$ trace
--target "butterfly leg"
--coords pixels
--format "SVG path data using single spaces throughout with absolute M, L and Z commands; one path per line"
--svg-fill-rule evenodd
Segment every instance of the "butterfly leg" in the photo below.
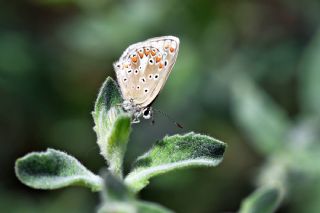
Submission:
M 132 112 L 132 116 L 133 118 L 132 123 L 140 123 L 140 119 L 139 118 L 141 115 L 141 111 L 136 111 L 136 108 L 135 110 L 134 108 L 135 111 Z
M 134 118 L 131 123 L 140 123 L 140 119 L 138 117 L 134 116 Z

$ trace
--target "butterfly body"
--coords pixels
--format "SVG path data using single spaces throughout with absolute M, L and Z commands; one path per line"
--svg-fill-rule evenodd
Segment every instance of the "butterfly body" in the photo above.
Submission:
M 179 38 L 172 36 L 164 36 L 146 40 L 146 41 L 137 43 L 130 46 L 126 49 L 118 61 L 114 65 L 118 81 L 124 101 L 122 106 L 125 110 L 133 115 L 133 122 L 139 122 L 139 117 L 142 116 L 147 119 L 151 117 L 152 110 L 150 106 L 157 96 L 163 87 L 172 69 L 177 57 L 179 48 Z

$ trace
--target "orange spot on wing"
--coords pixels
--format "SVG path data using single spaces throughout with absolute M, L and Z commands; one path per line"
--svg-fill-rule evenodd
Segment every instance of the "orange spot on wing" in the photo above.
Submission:
M 160 69 L 162 69 L 164 65 L 162 64 L 164 63 L 160 63 L 159 66 Z
M 156 50 L 151 50 L 151 55 L 154 56 L 156 55 Z
M 144 55 L 143 52 L 138 52 L 139 57 L 142 58 L 143 58 Z
M 160 62 L 161 61 L 161 57 L 160 56 L 156 56 L 155 59 L 156 63 Z
M 171 49 L 169 49 L 171 53 L 175 51 L 175 48 L 171 47 L 169 48 Z
M 150 52 L 150 50 L 148 49 L 144 49 L 144 52 L 146 56 L 148 56 Z
M 136 63 L 138 61 L 138 57 L 135 55 L 131 57 L 131 61 L 134 63 Z

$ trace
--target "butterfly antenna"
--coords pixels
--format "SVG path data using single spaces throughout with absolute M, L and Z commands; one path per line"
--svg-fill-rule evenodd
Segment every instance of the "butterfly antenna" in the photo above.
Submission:
M 155 120 L 153 115 L 151 119 L 153 120 L 151 120 L 151 124 L 154 125 L 155 124 Z
M 165 117 L 170 121 L 174 123 L 177 127 L 183 129 L 183 126 L 174 120 L 167 114 L 166 113 L 154 108 L 152 109 L 156 112 L 157 112 L 161 114 Z M 154 123 L 154 120 L 151 122 Z

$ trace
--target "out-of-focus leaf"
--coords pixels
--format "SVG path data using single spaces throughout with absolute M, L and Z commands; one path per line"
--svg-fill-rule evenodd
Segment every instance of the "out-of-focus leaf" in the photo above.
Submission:
M 284 155 L 274 155 L 271 159 L 270 157 L 268 161 L 264 167 L 257 181 L 259 186 L 259 188 L 245 199 L 242 203 L 240 210 L 240 213 L 270 213 L 275 212 L 278 207 L 283 199 L 287 191 L 290 184 L 289 181 L 289 177 L 292 171 L 291 168 L 292 162 Z
M 34 152 L 27 155 L 17 160 L 15 166 L 15 171 L 18 178 L 21 182 L 33 188 L 40 189 L 56 189 L 68 186 L 76 185 L 80 186 L 84 186 L 89 188 L 93 191 L 101 191 L 103 184 L 103 180 L 98 176 L 94 174 L 85 168 L 78 160 L 71 156 L 63 152 L 52 149 L 49 149 L 45 152 Z
M 112 78 L 108 77 L 102 86 L 99 93 L 95 104 L 95 108 L 93 114 L 95 125 L 94 129 L 97 135 L 97 142 L 99 146 L 101 155 L 106 159 L 109 164 L 109 169 L 115 174 L 122 177 L 122 167 L 123 159 L 126 149 L 128 140 L 131 130 L 131 120 L 130 116 L 123 111 L 121 107 L 122 99 L 118 88 L 116 82 Z
M 266 187 L 263 187 L 259 188 L 247 198 L 242 202 L 239 213 L 271 213 L 275 212 L 283 198 L 283 191 L 281 187 L 273 186 L 268 187 L 270 186 Z
M 226 145 L 222 142 L 208 136 L 193 133 L 189 133 L 185 135 L 177 135 L 166 137 L 162 140 L 157 142 L 149 151 L 137 159 L 132 170 L 125 179 L 125 183 L 134 191 L 139 191 L 149 183 L 149 179 L 155 176 L 171 171 L 182 168 L 205 166 L 217 166 L 222 160 Z
M 283 141 L 291 125 L 286 113 L 278 106 L 262 91 L 254 85 L 252 81 L 244 76 L 233 79 L 235 80 L 232 86 L 232 110 L 237 123 L 247 134 L 250 137 L 253 144 L 258 150 L 264 154 L 269 154 L 281 149 L 284 145 Z
M 301 92 L 301 106 L 307 114 L 311 114 L 311 116 L 316 116 L 319 120 L 320 116 L 320 100 L 319 96 L 320 92 L 320 62 L 320 32 L 315 35 L 315 37 L 311 42 L 304 56 L 304 59 L 302 63 L 301 72 L 302 89 Z
M 303 176 L 306 176 L 310 178 L 316 178 L 320 177 L 320 167 L 319 165 L 315 163 L 319 160 L 320 153 L 320 149 L 319 145 L 314 145 L 307 149 L 303 150 L 304 149 L 296 150 L 291 150 L 287 153 L 285 154 L 288 159 L 289 162 L 291 162 L 291 169 L 296 173 L 303 174 Z

